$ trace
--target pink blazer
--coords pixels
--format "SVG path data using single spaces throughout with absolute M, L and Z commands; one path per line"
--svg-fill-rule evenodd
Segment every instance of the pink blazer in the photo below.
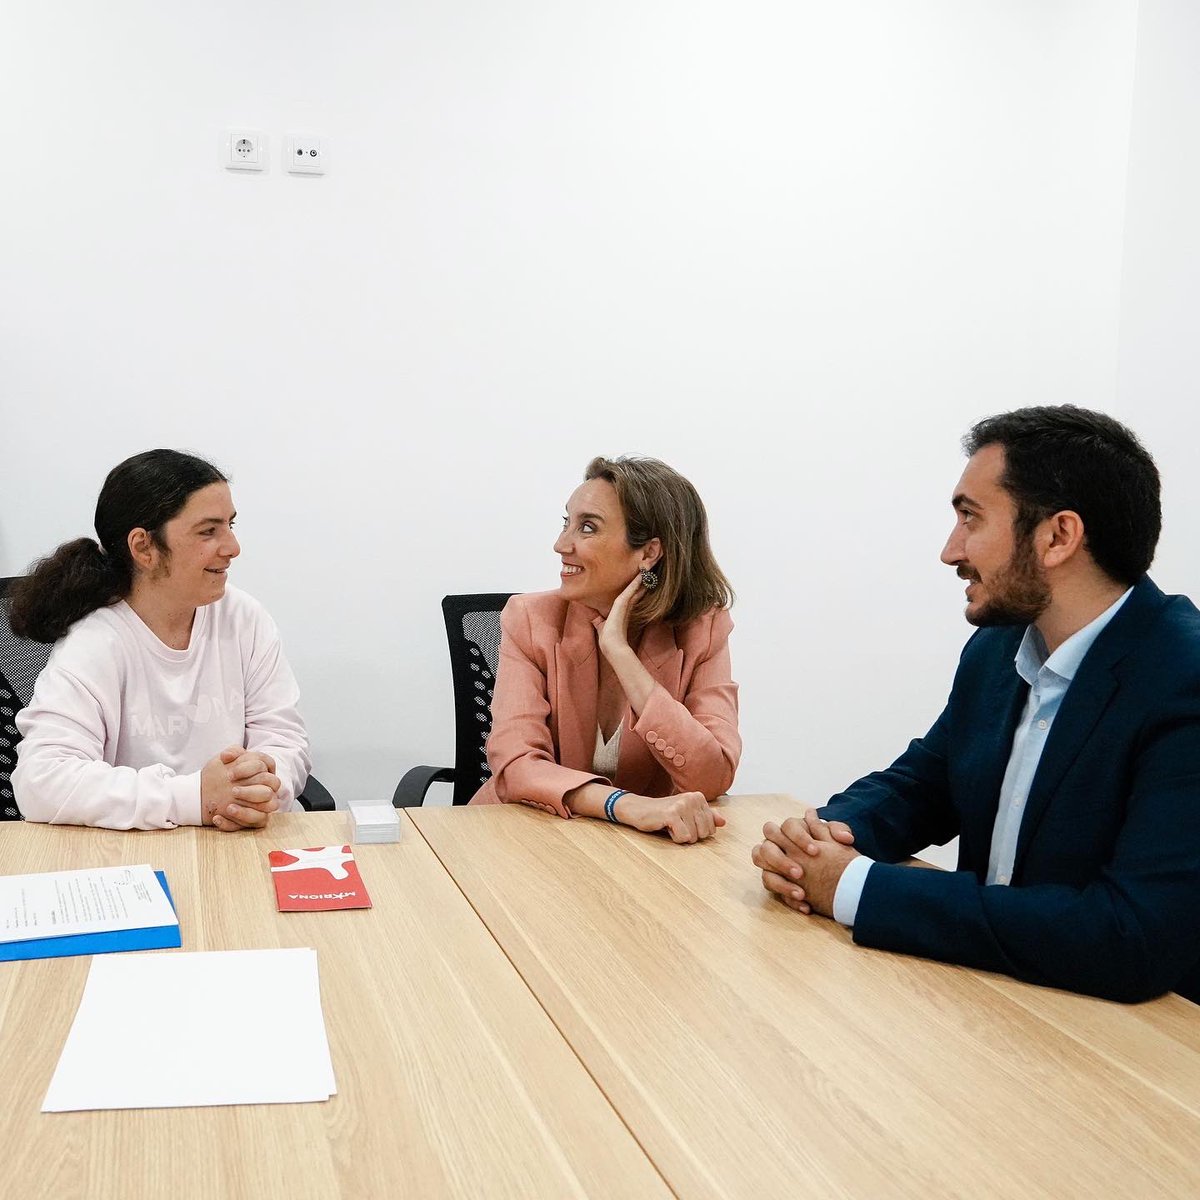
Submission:
M 711 799 L 730 788 L 742 750 L 738 731 L 737 686 L 731 679 L 728 639 L 733 625 L 727 609 L 715 609 L 678 628 L 660 623 L 647 627 L 637 655 L 657 684 L 640 715 L 626 709 L 615 779 L 605 780 L 590 769 L 596 744 L 599 681 L 598 614 L 551 592 L 514 595 L 502 613 L 498 672 L 492 705 L 493 724 L 486 751 L 492 774 L 470 803 L 523 802 L 569 817 L 563 798 L 566 793 L 590 781 L 602 781 L 642 795 L 660 796 L 699 790 Z

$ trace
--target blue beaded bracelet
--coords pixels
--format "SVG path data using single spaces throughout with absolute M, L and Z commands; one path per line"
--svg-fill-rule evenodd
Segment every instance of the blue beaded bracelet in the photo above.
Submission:
M 615 789 L 608 797 L 605 802 L 604 810 L 607 820 L 613 823 L 620 823 L 615 815 L 615 805 L 618 799 L 624 795 L 628 794 L 626 790 L 620 789 Z

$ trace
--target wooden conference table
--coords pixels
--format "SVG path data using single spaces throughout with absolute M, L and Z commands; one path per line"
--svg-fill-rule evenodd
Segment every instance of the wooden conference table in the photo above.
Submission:
M 269 849 L 342 842 L 345 814 L 297 814 L 276 818 L 262 834 L 223 835 L 209 830 L 131 833 L 12 824 L 0 827 L 0 873 L 148 861 L 167 872 L 180 912 L 184 950 L 315 946 L 339 1094 L 325 1104 L 52 1114 L 39 1111 L 82 990 L 89 959 L 0 964 L 0 1196 L 124 1197 L 993 1196 L 1195 1196 L 1200 1190 L 1200 1009 L 1175 995 L 1132 1008 L 1019 984 L 1002 978 L 859 948 L 832 922 L 800 918 L 767 898 L 747 857 L 764 820 L 796 809 L 786 797 L 735 797 L 723 806 L 730 823 L 713 841 L 689 848 L 593 821 L 560 821 L 523 807 L 406 810 L 400 844 L 356 848 L 372 911 L 279 915 L 266 868 Z M 179 1029 L 179 1037 L 217 1038 L 224 1022 L 267 1021 L 286 996 L 231 996 L 207 1029 Z

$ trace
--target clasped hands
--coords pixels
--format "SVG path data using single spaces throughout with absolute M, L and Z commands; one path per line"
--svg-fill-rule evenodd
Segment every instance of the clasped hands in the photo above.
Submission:
M 281 786 L 273 757 L 262 751 L 252 751 L 231 745 L 204 765 L 201 775 L 201 803 L 202 823 L 225 832 L 265 827 L 270 814 L 279 808 L 277 794 Z
M 786 819 L 781 826 L 769 821 L 763 826 L 764 841 L 755 846 L 751 854 L 752 862 L 762 870 L 762 886 L 796 911 L 831 916 L 837 885 L 845 868 L 859 853 L 851 847 L 855 837 L 849 827 L 841 822 L 826 822 L 819 818 L 815 809 L 808 808 L 802 817 Z

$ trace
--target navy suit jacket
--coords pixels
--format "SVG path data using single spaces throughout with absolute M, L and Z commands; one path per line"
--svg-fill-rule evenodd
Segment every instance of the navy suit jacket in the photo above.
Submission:
M 863 778 L 832 799 L 820 815 L 850 824 L 857 848 L 878 861 L 867 876 L 853 932 L 856 943 L 1004 973 L 1028 981 L 1133 1003 L 1173 989 L 1200 1003 L 1200 613 L 1187 597 L 1165 595 L 1145 577 L 1087 652 L 1057 712 L 1027 798 L 1010 886 L 985 886 L 994 821 L 1015 730 L 1029 691 L 1013 665 L 1023 628 L 980 629 L 963 651 L 946 708 L 925 737 L 914 741 L 891 767 Z M 894 865 L 930 843 L 941 843 L 960 835 L 959 869 L 952 873 Z

